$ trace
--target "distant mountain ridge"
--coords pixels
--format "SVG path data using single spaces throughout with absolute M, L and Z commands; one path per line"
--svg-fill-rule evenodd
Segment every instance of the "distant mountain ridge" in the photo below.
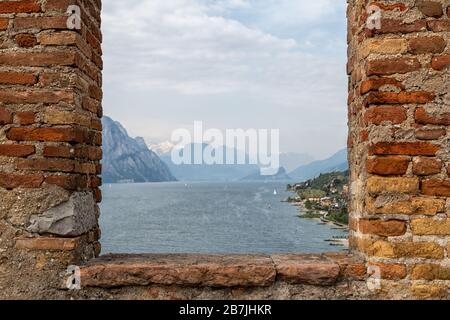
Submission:
M 347 149 L 342 149 L 332 156 L 326 159 L 322 160 L 315 161 L 309 164 L 301 166 L 289 173 L 290 177 L 298 181 L 312 179 L 318 176 L 322 173 L 327 173 L 331 172 L 344 171 L 348 170 L 348 153 Z
M 261 175 L 261 174 L 259 170 L 256 172 L 248 176 L 243 178 L 242 181 L 288 181 L 293 179 L 287 174 L 285 167 L 280 167 L 276 175 L 267 175 L 269 176 Z
M 311 155 L 304 153 L 289 152 L 280 153 L 280 166 L 285 168 L 287 172 L 291 171 L 302 165 L 308 164 L 315 160 Z M 154 143 L 151 139 L 147 139 L 146 142 L 149 149 L 156 153 L 158 156 L 167 158 L 170 154 L 173 148 L 179 147 L 170 141 L 166 141 L 158 143 Z
M 138 137 L 134 139 L 129 136 L 126 130 L 119 122 L 115 121 L 105 115 L 102 120 L 103 128 L 103 147 L 102 176 L 104 183 L 129 182 L 155 182 L 176 181 L 169 168 L 153 151 L 149 150 L 143 138 Z
M 165 162 L 175 177 L 181 181 L 237 181 L 253 173 L 260 168 L 256 165 L 243 164 L 239 165 L 214 164 L 212 165 L 203 164 L 185 164 L 178 165 L 172 162 L 171 152 L 170 152 L 161 156 L 161 160 Z M 191 148 L 191 155 L 195 154 L 194 153 L 195 144 L 189 144 L 178 151 L 182 154 L 186 148 Z M 232 150 L 224 148 L 224 155 Z M 202 150 L 208 146 L 203 143 Z

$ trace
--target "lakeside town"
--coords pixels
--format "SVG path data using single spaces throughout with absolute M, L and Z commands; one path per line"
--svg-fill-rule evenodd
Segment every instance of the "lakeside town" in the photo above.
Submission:
M 324 224 L 331 224 L 336 228 L 348 229 L 348 209 L 349 187 L 349 171 L 333 172 L 320 175 L 316 178 L 299 183 L 287 185 L 287 190 L 295 194 L 288 198 L 287 202 L 299 207 L 299 217 L 307 219 L 316 219 Z M 342 246 L 346 246 L 348 241 L 342 238 L 329 239 L 331 245 Z

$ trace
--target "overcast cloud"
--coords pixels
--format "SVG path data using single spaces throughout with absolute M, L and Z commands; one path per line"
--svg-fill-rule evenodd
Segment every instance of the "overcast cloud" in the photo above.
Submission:
M 106 114 L 123 123 L 132 136 L 143 136 L 157 142 L 169 139 L 173 130 L 182 127 L 191 129 L 195 120 L 202 120 L 207 128 L 279 128 L 281 132 L 281 151 L 306 152 L 318 157 L 326 156 L 346 146 L 346 94 L 347 82 L 345 72 L 346 37 L 345 0 L 337 0 L 109 0 L 104 2 L 103 22 L 105 67 L 104 76 L 104 108 Z

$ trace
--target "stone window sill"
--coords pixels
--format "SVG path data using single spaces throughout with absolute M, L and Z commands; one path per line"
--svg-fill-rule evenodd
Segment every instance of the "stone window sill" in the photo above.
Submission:
M 136 255 L 128 254 L 108 255 L 92 260 L 81 267 L 81 282 L 83 287 L 115 288 L 129 286 L 172 285 L 195 287 L 227 288 L 236 287 L 264 287 L 273 285 L 277 281 L 283 281 L 294 284 L 301 284 L 321 286 L 331 286 L 343 279 L 365 280 L 366 274 L 366 268 L 364 262 L 348 254 L 334 253 L 317 255 L 297 254 L 254 255 L 248 254 L 239 255 L 189 254 L 146 254 Z

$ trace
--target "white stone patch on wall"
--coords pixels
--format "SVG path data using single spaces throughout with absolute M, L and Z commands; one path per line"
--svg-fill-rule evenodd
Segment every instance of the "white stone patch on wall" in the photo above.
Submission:
M 41 234 L 52 234 L 62 236 L 79 236 L 91 230 L 97 226 L 96 209 L 96 204 L 92 192 L 74 192 L 68 201 L 50 209 L 40 215 L 35 215 L 31 216 L 28 231 Z

